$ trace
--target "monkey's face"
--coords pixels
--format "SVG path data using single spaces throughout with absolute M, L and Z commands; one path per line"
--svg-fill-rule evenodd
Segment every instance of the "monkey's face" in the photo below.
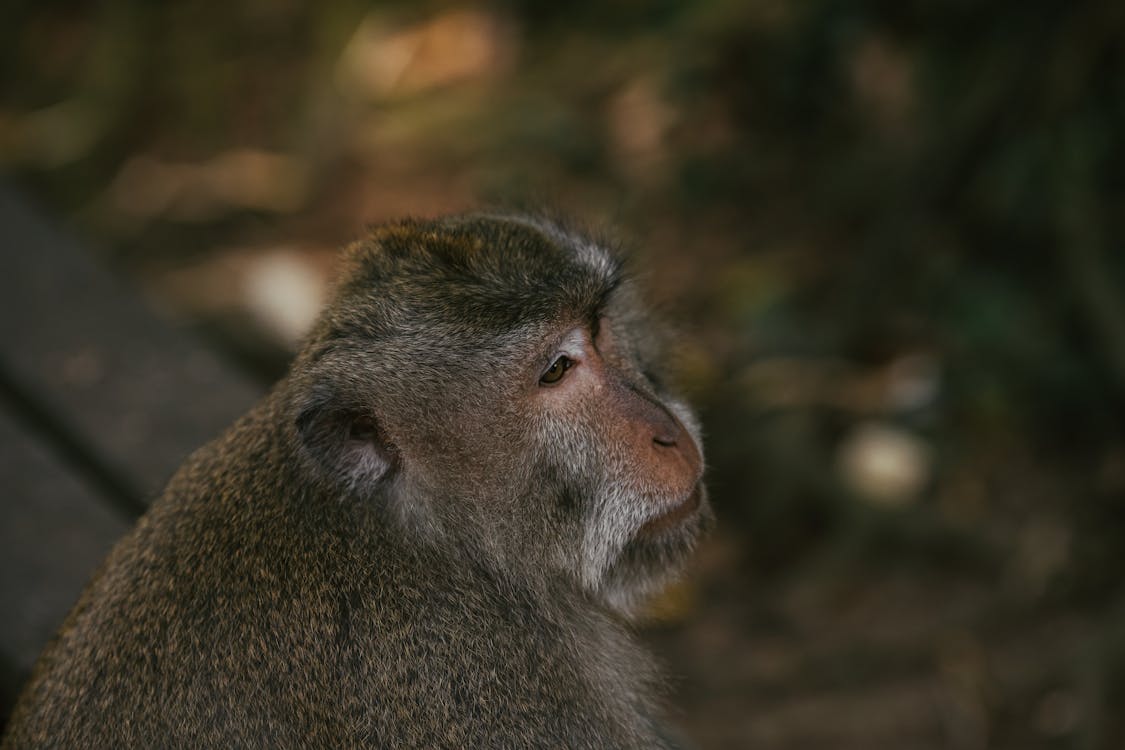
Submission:
M 618 263 L 601 247 L 547 223 L 521 218 L 469 217 L 436 223 L 391 226 L 354 248 L 340 291 L 298 362 L 294 377 L 300 440 L 321 476 L 348 495 L 378 506 L 423 543 L 457 542 L 454 548 L 474 550 L 506 569 L 569 578 L 593 596 L 624 610 L 679 568 L 708 518 L 698 424 L 688 407 L 660 386 L 663 361 L 656 337 Z
M 603 314 L 592 327 L 579 326 L 568 331 L 559 343 L 532 399 L 538 420 L 536 437 L 550 466 L 558 466 L 558 488 L 574 507 L 575 533 L 563 536 L 579 543 L 569 547 L 570 561 L 582 585 L 622 610 L 629 610 L 636 600 L 677 570 L 697 538 L 701 524 L 708 520 L 698 424 L 684 403 L 658 391 L 651 373 L 658 361 L 645 366 L 631 340 L 629 319 L 614 315 L 614 300 L 610 300 Z

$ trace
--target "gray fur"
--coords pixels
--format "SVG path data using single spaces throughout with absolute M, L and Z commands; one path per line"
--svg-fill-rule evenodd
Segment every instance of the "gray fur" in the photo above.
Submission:
M 561 415 L 538 405 L 537 382 L 567 331 L 579 330 L 600 310 L 620 341 L 613 375 L 657 421 L 681 422 L 698 445 L 700 428 L 690 410 L 655 384 L 662 359 L 618 260 L 605 249 L 556 224 L 522 216 L 467 216 L 386 226 L 349 249 L 338 290 L 285 379 L 250 413 L 190 458 L 93 579 L 38 665 L 9 725 L 3 748 L 256 747 L 642 748 L 667 746 L 659 723 L 657 672 L 629 632 L 626 618 L 638 600 L 677 571 L 709 517 L 705 498 L 700 513 L 654 541 L 636 536 L 667 494 L 630 457 L 595 407 L 578 403 Z

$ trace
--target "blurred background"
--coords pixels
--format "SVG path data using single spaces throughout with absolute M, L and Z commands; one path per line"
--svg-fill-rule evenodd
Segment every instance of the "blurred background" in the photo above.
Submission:
M 703 414 L 718 527 L 685 583 L 658 602 L 642 632 L 668 665 L 674 719 L 698 748 L 1071 748 L 1116 750 L 1125 747 L 1125 159 L 1125 3 L 1037 0 L 976 2 L 670 1 L 298 3 L 288 0 L 163 4 L 120 0 L 100 3 L 8 2 L 0 13 L 0 169 L 163 314 L 183 322 L 263 386 L 278 376 L 323 299 L 337 248 L 375 221 L 496 204 L 552 207 L 584 224 L 619 231 L 654 299 L 684 332 L 677 355 L 683 386 Z

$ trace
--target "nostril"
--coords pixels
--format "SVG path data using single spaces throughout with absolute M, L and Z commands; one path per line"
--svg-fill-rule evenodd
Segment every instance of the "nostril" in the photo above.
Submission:
M 663 435 L 658 435 L 653 437 L 653 441 L 656 445 L 664 447 L 675 447 L 677 443 L 674 437 Z

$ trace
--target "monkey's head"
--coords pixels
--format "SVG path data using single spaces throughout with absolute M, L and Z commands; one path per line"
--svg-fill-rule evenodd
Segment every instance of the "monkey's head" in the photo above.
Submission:
M 548 222 L 516 216 L 481 216 L 388 225 L 350 248 L 336 293 L 297 361 L 287 385 L 299 451 L 311 483 L 341 502 L 373 503 L 420 544 L 439 544 L 496 564 L 500 570 L 538 578 L 570 580 L 596 598 L 623 611 L 678 569 L 710 515 L 701 478 L 703 467 L 698 423 L 688 407 L 667 390 L 662 345 L 618 260 L 603 247 Z

